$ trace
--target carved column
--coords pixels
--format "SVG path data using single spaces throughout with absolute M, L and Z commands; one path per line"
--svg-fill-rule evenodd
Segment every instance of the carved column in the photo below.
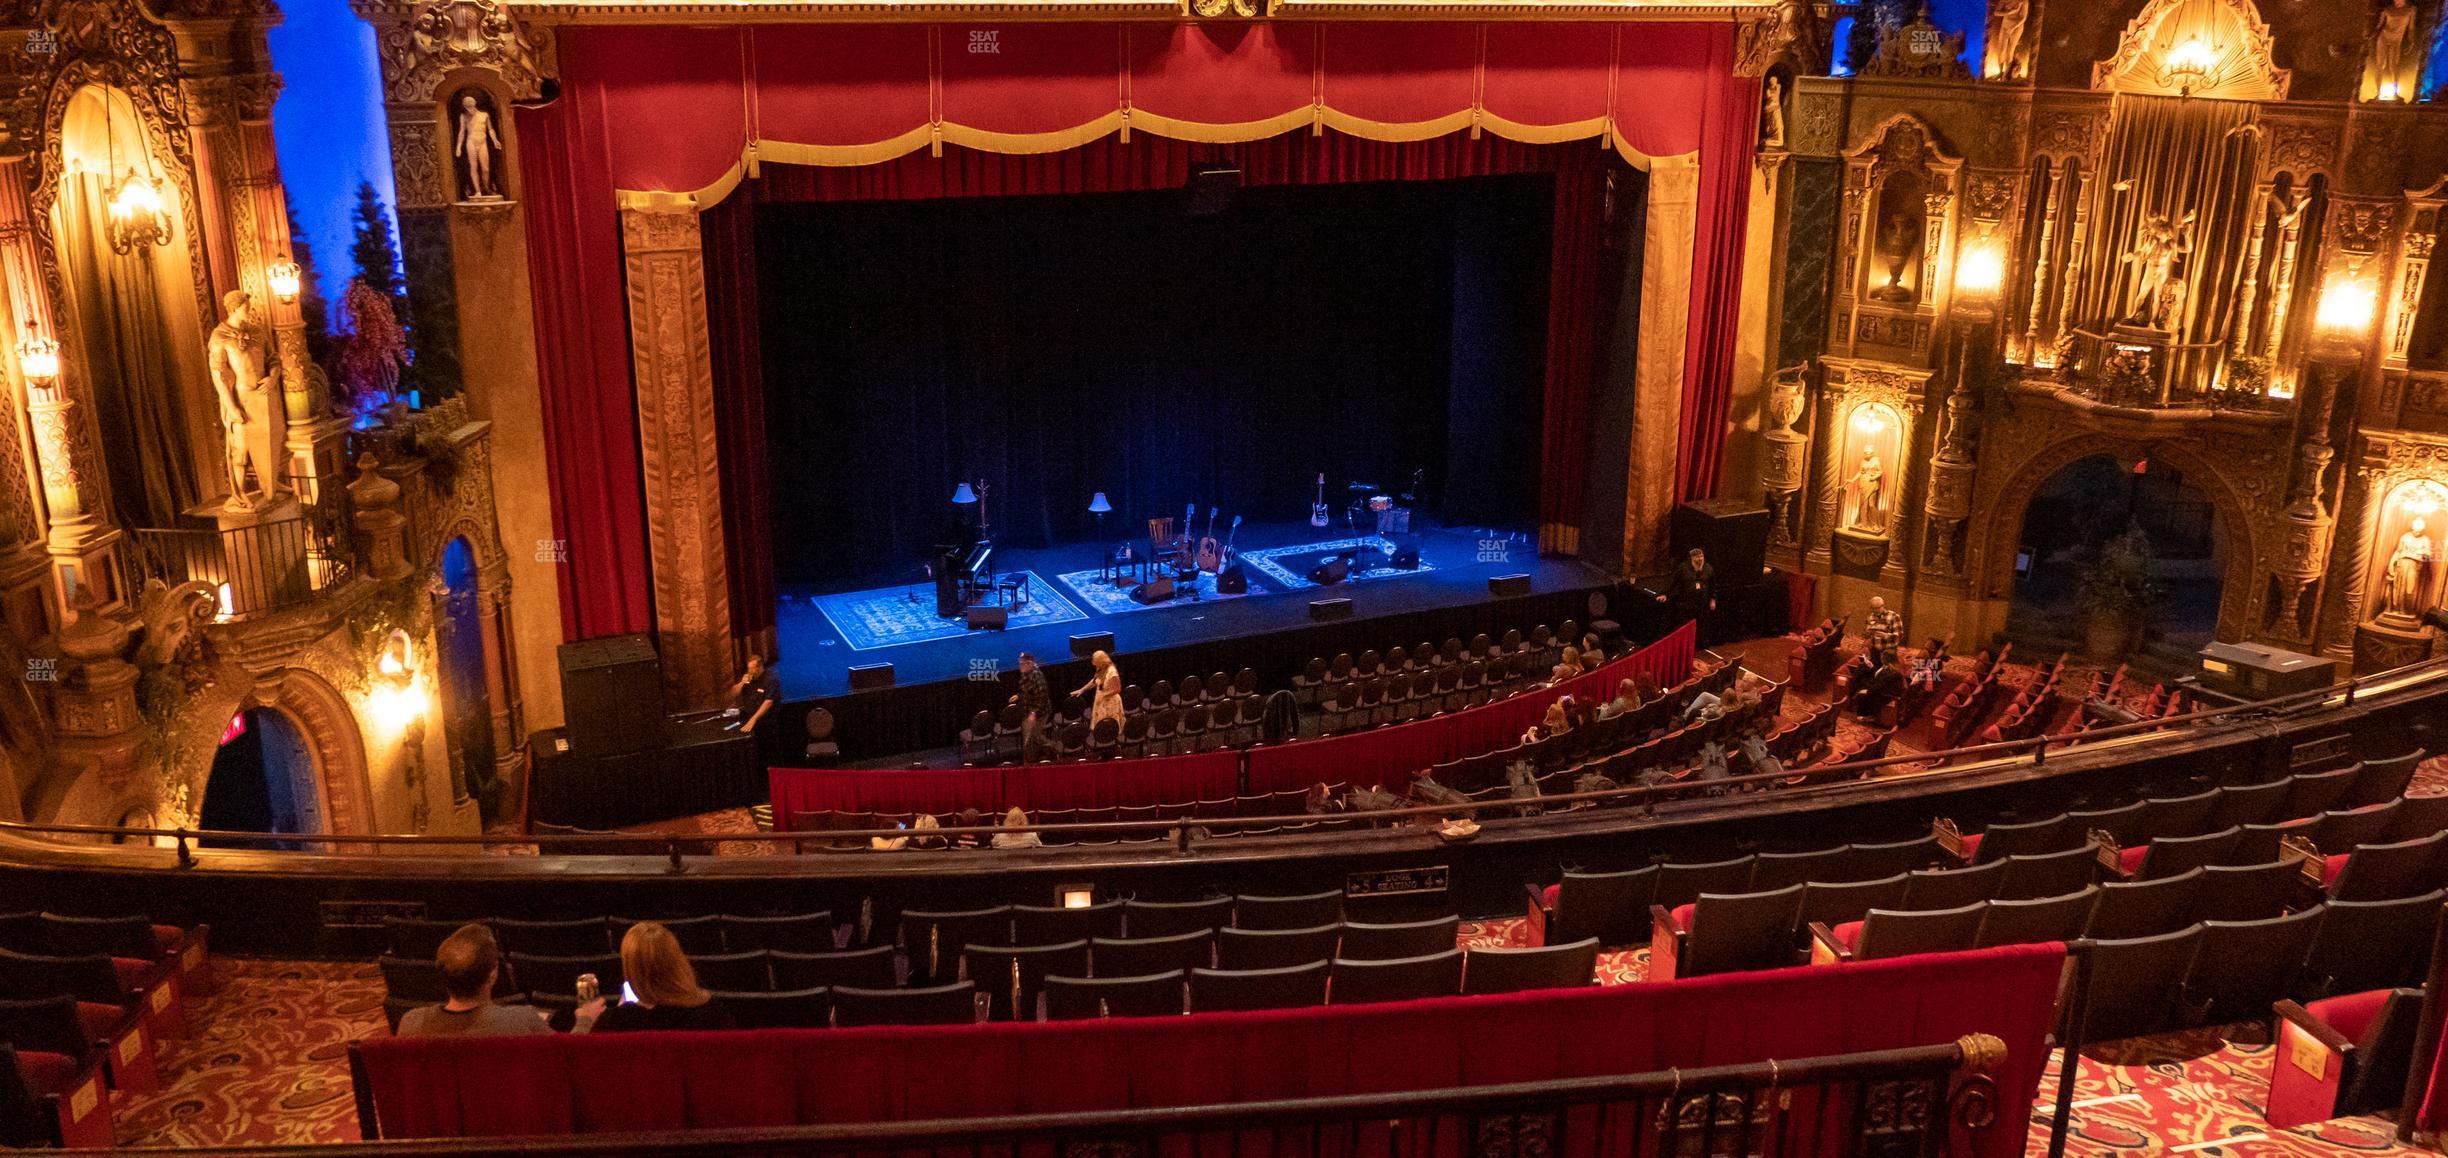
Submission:
M 694 207 L 622 210 L 624 258 L 657 625 L 668 688 L 678 705 L 690 710 L 710 705 L 733 676 L 727 563 L 723 528 L 700 223 Z
M 1764 446 L 1757 475 L 1771 517 L 1770 542 L 1778 548 L 1791 549 L 1801 544 L 1801 494 L 1808 477 L 1810 436 L 1795 428 L 1806 416 L 1808 396 L 1808 365 L 1778 370 L 1769 389 L 1762 434 Z
M 1668 515 L 1673 507 L 1692 255 L 1695 243 L 1698 167 L 1695 156 L 1658 159 L 1650 173 L 1646 212 L 1633 438 L 1626 489 L 1623 554 L 1628 571 L 1652 570 L 1663 556 Z
M 95 592 L 82 589 L 64 625 L 54 638 L 65 668 L 52 695 L 57 732 L 55 759 L 71 771 L 66 783 L 91 775 L 115 798 L 133 783 L 141 718 L 136 699 L 137 668 L 123 658 L 130 639 L 130 627 L 103 611 Z
M 2245 252 L 2245 262 L 2238 284 L 2239 295 L 2235 311 L 2230 346 L 2232 355 L 2243 356 L 2251 352 L 2252 321 L 2258 300 L 2261 267 L 2268 223 L 2267 205 L 2273 186 L 2264 182 L 2256 191 L 2249 211 L 2252 224 Z
M 50 559 L 54 620 L 62 618 L 80 589 L 92 591 L 104 611 L 124 605 L 117 554 L 122 534 L 102 517 L 106 486 L 95 450 L 87 441 L 89 425 L 80 413 L 70 379 L 78 367 L 62 350 L 59 374 L 43 381 L 30 380 L 17 365 L 16 377 L 26 414 L 32 460 L 39 474 L 46 551 Z M 31 221 L 27 190 L 33 172 L 27 155 L 0 155 L 0 282 L 5 285 L 16 329 L 1 345 L 13 350 L 18 339 L 30 337 L 58 342 L 63 336 Z M 8 506 L 31 508 L 30 487 L 22 482 L 9 488 Z
M 378 457 L 369 451 L 357 460 L 357 476 L 347 487 L 352 503 L 356 532 L 362 536 L 369 575 L 378 582 L 390 582 L 406 576 L 414 569 L 406 558 L 405 535 L 408 518 L 397 509 L 403 488 L 381 472 Z

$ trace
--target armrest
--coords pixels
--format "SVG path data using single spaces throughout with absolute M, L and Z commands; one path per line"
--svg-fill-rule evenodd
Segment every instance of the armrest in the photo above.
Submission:
M 1674 919 L 1670 911 L 1664 906 L 1653 903 L 1650 907 L 1652 924 L 1651 935 L 1651 951 L 1647 967 L 1646 979 L 1652 981 L 1672 980 L 1676 978 L 1680 951 L 1687 933 Z
M 1530 946 L 1543 946 L 1547 944 L 1546 931 L 1554 915 L 1554 910 L 1546 901 L 1542 887 L 1534 883 L 1525 883 L 1527 898 L 1525 920 Z
M 2355 1059 L 2352 1044 L 2291 999 L 2275 1002 L 2278 1030 L 2265 1101 L 2265 1118 L 2273 1127 L 2284 1128 L 2335 1118 Z
M 1852 960 L 1853 951 L 1841 944 L 1828 924 L 1815 920 L 1807 923 L 1811 939 L 1811 963 L 1815 965 L 1832 964 Z
M 2352 1042 L 2326 1023 L 2321 1021 L 2295 1000 L 2282 999 L 2274 1003 L 2273 1009 L 2281 1023 L 2299 1030 L 2330 1051 L 2342 1055 L 2351 1054 L 2355 1047 Z

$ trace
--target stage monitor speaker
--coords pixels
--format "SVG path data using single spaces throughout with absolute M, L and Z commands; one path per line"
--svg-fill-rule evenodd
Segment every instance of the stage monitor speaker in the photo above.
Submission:
M 1235 595 L 1248 593 L 1248 580 L 1242 564 L 1236 561 L 1227 565 L 1217 573 L 1215 585 L 1218 593 Z
M 566 726 L 573 754 L 583 758 L 623 755 L 663 746 L 668 737 L 660 659 L 649 636 L 642 633 L 564 643 L 558 650 Z
M 1389 564 L 1392 568 L 1400 570 L 1417 570 L 1420 566 L 1420 556 L 1417 546 L 1405 546 L 1394 552 Z
M 1721 584 L 1749 584 L 1762 576 L 1771 517 L 1766 507 L 1740 499 L 1710 499 L 1678 504 L 1670 518 L 1671 563 L 1680 562 L 1693 547 L 1704 551 Z
M 1308 577 L 1314 583 L 1321 586 L 1330 586 L 1341 583 L 1349 577 L 1350 561 L 1341 557 L 1336 557 L 1321 564 L 1312 570 Z
M 1003 630 L 1008 626 L 1009 608 L 999 604 L 975 604 L 964 608 L 964 621 L 967 628 Z
M 1190 216 L 1204 216 L 1220 213 L 1229 208 L 1241 183 L 1242 173 L 1237 166 L 1226 163 L 1205 163 L 1192 166 L 1184 188 L 1184 212 Z
M 1512 597 L 1525 596 L 1532 593 L 1531 577 L 1526 572 L 1490 577 L 1487 581 L 1489 595 L 1499 597 Z
M 1077 634 L 1070 636 L 1070 652 L 1074 658 L 1085 659 L 1093 655 L 1096 651 L 1103 650 L 1111 653 L 1115 645 L 1115 639 L 1111 630 L 1091 633 Z
M 1157 578 L 1141 584 L 1131 591 L 1130 596 L 1136 602 L 1147 605 L 1153 605 L 1171 600 L 1175 596 L 1176 580 L 1169 576 Z
M 894 665 L 888 661 L 873 664 L 855 665 L 848 669 L 849 688 L 852 692 L 889 688 L 895 686 L 896 680 Z
M 1344 620 L 1352 618 L 1354 609 L 1352 602 L 1347 596 L 1310 601 L 1308 606 L 1311 619 L 1322 621 Z

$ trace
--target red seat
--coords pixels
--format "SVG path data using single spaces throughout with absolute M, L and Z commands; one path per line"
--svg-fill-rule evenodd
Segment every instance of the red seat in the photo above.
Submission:
M 2358 1040 L 2366 1033 L 2387 1001 L 2391 991 L 2382 989 L 2328 998 L 2308 1003 L 2305 1007 L 2307 1011 L 2347 1039 Z
M 52 1103 L 51 1110 L 61 1145 L 72 1148 L 108 1148 L 115 1142 L 108 1092 L 98 1067 L 80 1066 L 78 1060 L 65 1054 L 36 1051 L 15 1051 L 14 1056 L 18 1077 L 32 1098 Z M 0 1048 L 0 1057 L 9 1052 Z
M 2148 845 L 2139 845 L 2120 849 L 2119 858 L 2119 871 L 2124 876 L 2131 877 L 2138 872 L 2148 852 Z

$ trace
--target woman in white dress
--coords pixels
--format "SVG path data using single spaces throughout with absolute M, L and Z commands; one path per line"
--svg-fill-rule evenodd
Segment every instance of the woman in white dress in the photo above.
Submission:
M 1099 650 L 1092 654 L 1092 674 L 1090 680 L 1075 691 L 1074 695 L 1092 695 L 1089 724 L 1092 730 L 1098 723 L 1109 718 L 1121 725 L 1124 713 L 1121 693 L 1124 685 L 1117 666 L 1107 652 Z

